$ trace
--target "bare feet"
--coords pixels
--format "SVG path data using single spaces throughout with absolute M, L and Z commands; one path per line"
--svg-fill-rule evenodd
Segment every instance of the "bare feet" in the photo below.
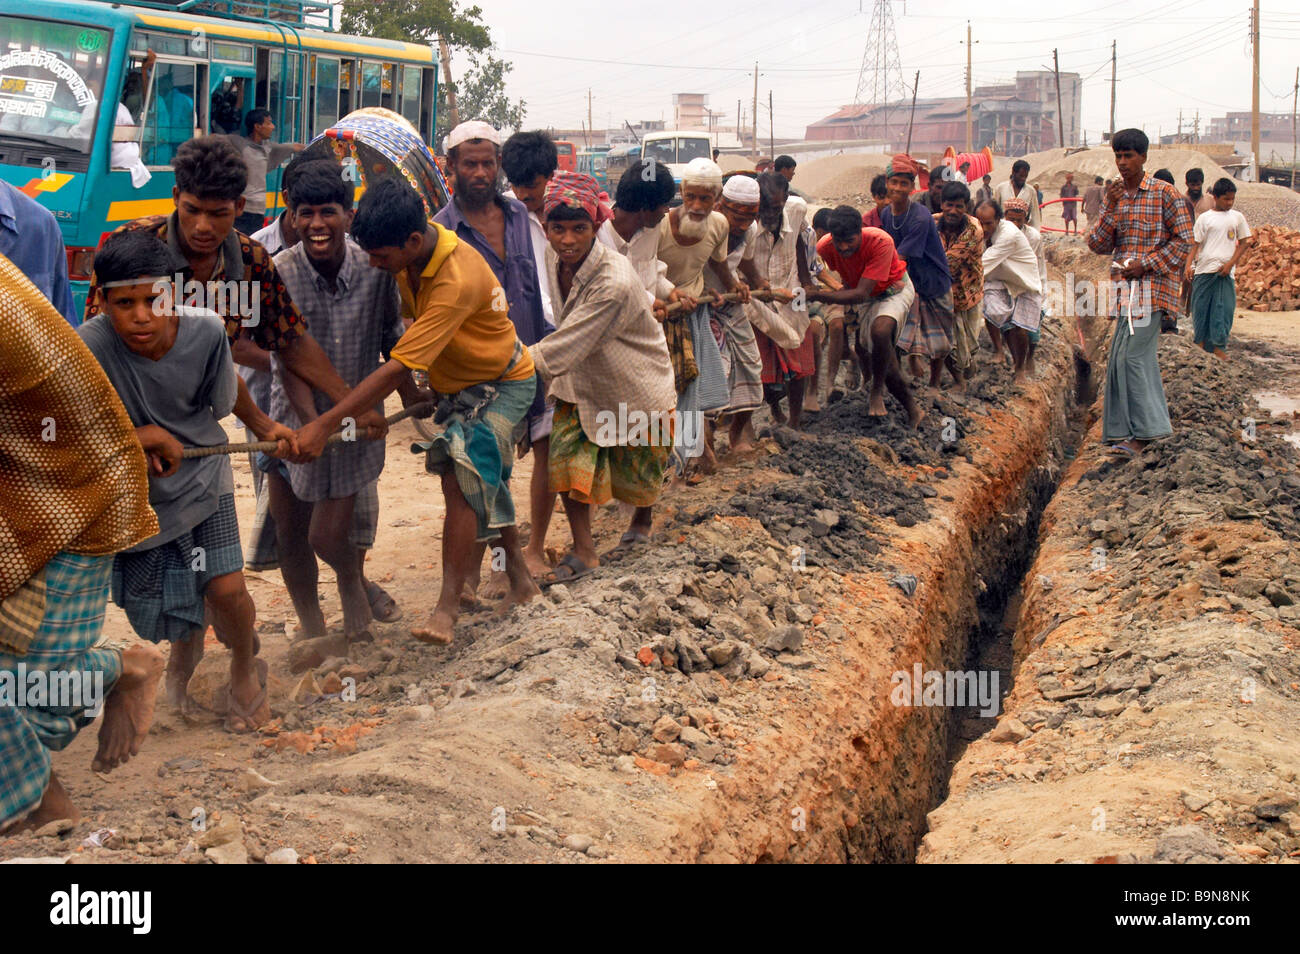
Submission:
M 754 444 L 748 440 L 748 438 L 743 437 L 731 445 L 730 452 L 734 455 L 739 455 L 748 453 L 754 451 Z
M 400 607 L 392 597 L 379 584 L 365 579 L 364 583 L 368 600 L 374 620 L 387 623 L 399 620 L 403 614 Z
M 507 616 L 514 607 L 525 604 L 541 594 L 541 590 L 530 578 L 528 587 L 512 587 L 507 593 L 495 614 L 499 619 Z
M 769 405 L 772 414 L 773 420 L 782 425 L 787 424 L 787 419 L 785 414 L 781 408 L 779 402 L 776 402 Z
M 1215 357 L 1225 361 L 1230 360 L 1229 356 L 1222 348 L 1215 348 L 1212 353 Z
M 530 549 L 525 549 L 523 553 L 525 561 L 529 574 L 535 579 L 539 578 L 547 572 L 550 567 L 544 558 L 540 555 L 535 553 Z
M 75 822 L 80 821 L 81 815 L 55 773 L 51 771 L 49 782 L 38 806 L 20 822 L 10 827 L 0 830 L 6 836 L 39 829 L 50 822 L 65 819 Z
M 498 599 L 504 596 L 510 587 L 506 572 L 494 570 L 490 575 L 489 579 L 482 592 L 482 599 L 487 600 Z
M 187 639 L 179 640 L 172 644 L 167 662 L 165 681 L 165 698 L 171 708 L 183 713 L 189 710 L 187 690 L 189 681 L 203 656 L 206 631 L 196 629 Z
M 868 409 L 868 415 L 872 417 L 884 417 L 887 413 L 883 393 L 874 391 L 870 395 Z
M 151 644 L 135 644 L 122 651 L 123 673 L 105 700 L 97 753 L 92 761 L 92 769 L 99 772 L 108 772 L 137 754 L 153 719 L 157 685 L 163 674 L 165 663 L 160 650 Z
M 412 627 L 410 631 L 413 638 L 424 643 L 439 645 L 449 645 L 453 642 L 456 617 L 452 614 L 438 607 L 432 614 L 428 625 L 423 627 Z
M 820 412 L 822 408 L 814 392 L 806 395 L 803 407 L 803 410 L 809 412 Z
M 918 428 L 920 423 L 925 418 L 925 411 L 915 401 L 909 413 L 909 427 L 914 430 Z

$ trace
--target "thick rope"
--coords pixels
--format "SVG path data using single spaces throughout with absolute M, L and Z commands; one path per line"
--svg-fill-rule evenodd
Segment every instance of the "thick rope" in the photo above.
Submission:
M 794 294 L 780 295 L 774 292 L 761 289 L 750 291 L 750 299 L 767 302 L 776 301 L 783 303 L 793 300 Z M 684 302 L 677 302 L 666 306 L 665 315 L 671 316 L 689 310 Z M 727 303 L 737 302 L 741 300 L 740 293 L 731 292 L 720 295 L 722 302 Z M 705 293 L 695 296 L 699 302 L 710 304 L 719 304 L 716 298 L 708 298 Z
M 200 458 L 209 456 L 256 452 L 273 453 L 277 448 L 279 443 L 272 441 L 262 441 L 200 447 L 187 447 L 182 450 L 182 459 Z M 386 421 L 390 426 L 407 418 L 418 415 L 427 409 L 431 411 L 434 407 L 433 402 L 425 401 L 386 417 Z M 329 436 L 326 441 L 327 445 L 342 442 L 345 438 L 342 430 Z M 363 434 L 360 439 L 370 439 Z

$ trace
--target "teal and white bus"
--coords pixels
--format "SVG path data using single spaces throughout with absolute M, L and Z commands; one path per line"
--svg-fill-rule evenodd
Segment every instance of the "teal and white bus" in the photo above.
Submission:
M 126 221 L 146 215 L 171 213 L 174 178 L 169 163 L 179 144 L 197 134 L 242 132 L 242 117 L 255 107 L 271 110 L 278 142 L 308 142 L 356 108 L 383 107 L 402 114 L 430 144 L 435 126 L 437 65 L 431 46 L 337 34 L 330 29 L 331 5 L 317 0 L 181 0 L 122 4 L 89 0 L 0 0 L 0 178 L 49 208 L 60 223 L 67 248 L 69 273 L 78 311 L 83 309 L 93 254 L 104 234 Z M 137 189 L 128 168 L 114 168 L 114 143 L 133 143 L 139 149 L 115 150 L 137 156 L 152 176 Z M 268 218 L 280 212 L 279 169 L 268 174 Z M 149 50 L 157 59 L 150 70 L 141 70 Z M 117 122 L 126 112 L 131 124 Z

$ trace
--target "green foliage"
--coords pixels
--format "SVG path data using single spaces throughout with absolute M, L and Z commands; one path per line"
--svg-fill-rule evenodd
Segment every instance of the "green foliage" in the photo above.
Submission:
M 503 130 L 518 130 L 524 121 L 527 106 L 523 100 L 511 102 L 506 94 L 505 79 L 513 66 L 490 53 L 492 42 L 489 29 L 482 19 L 482 9 L 476 5 L 462 9 L 452 0 L 341 0 L 340 31 L 350 34 L 391 39 L 409 42 L 435 44 L 439 36 L 446 40 L 452 51 L 466 54 L 469 64 L 455 85 L 458 110 L 461 120 L 482 119 Z M 450 128 L 446 83 L 440 69 L 437 121 L 434 143 L 436 148 Z
M 434 43 L 439 35 L 452 47 L 479 50 L 487 49 L 491 43 L 488 27 L 482 22 L 482 9 L 476 5 L 460 11 L 455 0 L 342 0 L 340 30 L 349 34 L 418 43 Z
M 469 68 L 465 70 L 461 80 L 456 83 L 457 105 L 461 120 L 482 119 L 505 132 L 521 129 L 526 113 L 525 100 L 510 102 L 505 89 L 505 78 L 513 66 L 485 51 L 469 54 Z M 446 89 L 440 85 L 435 145 L 440 145 L 444 136 L 451 128 L 449 112 L 446 105 Z

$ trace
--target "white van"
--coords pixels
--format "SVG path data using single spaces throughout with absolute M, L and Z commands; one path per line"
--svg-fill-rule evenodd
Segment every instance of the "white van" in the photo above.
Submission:
M 680 186 L 681 177 L 686 166 L 691 160 L 700 157 L 711 159 L 713 146 L 708 134 L 703 132 L 671 130 L 646 134 L 641 140 L 641 156 L 642 160 L 652 158 L 667 164 L 675 180 Z

